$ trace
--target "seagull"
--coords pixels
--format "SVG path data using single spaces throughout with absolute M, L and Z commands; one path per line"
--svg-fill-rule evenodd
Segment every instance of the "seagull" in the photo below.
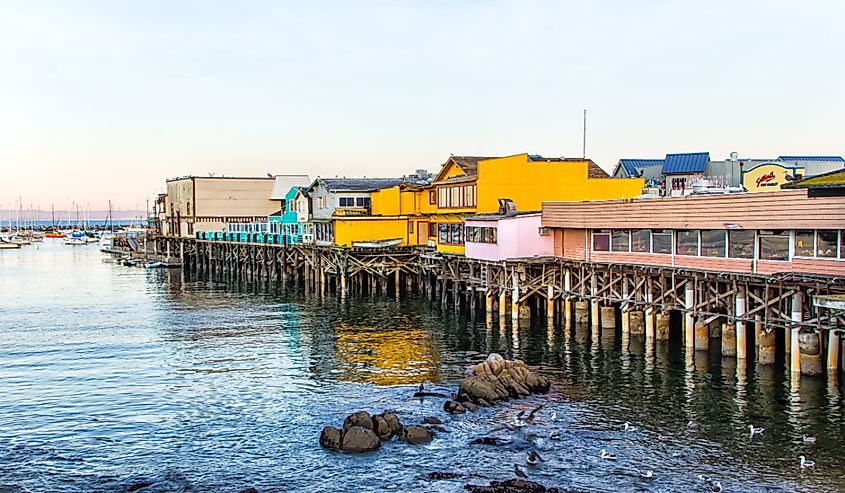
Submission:
M 545 461 L 537 452 L 532 450 L 532 451 L 528 453 L 527 459 L 526 461 L 527 465 L 531 466 L 535 466 L 538 462 L 539 461 Z
M 632 432 L 637 430 L 637 428 L 631 425 L 630 424 L 630 423 L 626 421 L 624 424 L 624 431 L 628 432 Z
M 420 392 L 424 392 L 424 383 L 421 382 L 419 385 L 418 390 Z
M 805 443 L 812 444 L 816 443 L 816 437 L 812 436 L 805 436 L 807 435 L 803 436 L 803 442 Z
M 653 479 L 654 477 L 653 471 L 650 469 L 648 469 L 644 471 L 642 471 L 638 468 L 636 468 L 637 471 L 642 479 Z
M 537 412 L 543 408 L 542 404 L 535 408 L 531 411 L 526 419 L 527 423 L 533 421 L 534 417 Z
M 698 479 L 707 483 L 711 483 L 712 482 L 712 478 L 705 476 L 701 474 L 698 474 L 697 477 Z
M 804 455 L 800 455 L 800 468 L 803 469 L 808 468 L 812 468 L 815 466 L 815 462 L 811 460 L 806 458 Z
M 711 491 L 714 493 L 721 493 L 723 490 L 721 483 L 719 481 L 715 481 L 715 482 L 711 484 Z
M 698 430 L 699 428 L 699 424 L 693 421 L 689 421 L 687 424 L 687 429 L 692 430 Z
M 556 432 L 552 431 L 554 432 L 550 432 L 549 437 L 550 441 L 551 440 L 559 441 L 561 438 L 561 436 L 559 432 Z
M 601 459 L 608 460 L 616 460 L 617 458 L 615 454 L 609 453 L 604 449 L 602 449 L 600 455 Z
M 749 427 L 750 432 L 750 436 L 753 437 L 756 435 L 760 435 L 764 432 L 765 428 L 761 427 L 754 427 L 753 424 L 750 424 Z
M 550 417 L 550 421 L 555 422 L 557 419 L 557 415 L 555 411 L 553 411 Z
M 517 477 L 524 478 L 528 478 L 527 474 L 521 470 L 519 466 L 516 464 L 514 464 L 514 473 Z

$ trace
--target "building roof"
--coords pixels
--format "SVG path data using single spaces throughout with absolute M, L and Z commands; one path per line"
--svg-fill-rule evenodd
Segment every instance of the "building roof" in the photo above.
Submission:
M 543 214 L 541 210 L 531 210 L 529 211 L 517 211 L 510 215 L 495 213 L 478 214 L 473 216 L 465 217 L 465 221 L 494 221 L 505 219 L 509 219 L 527 216 Z
M 841 169 L 807 178 L 796 182 L 783 185 L 782 188 L 796 188 L 800 189 L 805 188 L 809 188 L 813 189 L 818 188 L 841 188 L 845 187 L 845 169 Z
M 776 159 L 779 161 L 794 161 L 817 162 L 841 162 L 845 163 L 845 159 L 840 156 L 780 156 Z
M 664 160 L 662 171 L 663 174 L 678 174 L 701 173 L 705 171 L 710 159 L 709 152 L 702 152 L 698 153 L 667 154 Z
M 306 186 L 311 182 L 308 175 L 275 175 L 275 181 L 270 198 L 272 200 L 284 200 L 292 187 L 297 186 Z
M 638 176 L 640 170 L 647 167 L 658 166 L 662 167 L 664 163 L 664 159 L 630 159 L 624 158 L 619 160 L 619 164 L 624 170 L 629 177 L 634 177 Z
M 322 185 L 328 190 L 332 192 L 370 192 L 401 185 L 405 181 L 401 178 L 319 178 L 307 188 L 312 188 L 318 183 Z

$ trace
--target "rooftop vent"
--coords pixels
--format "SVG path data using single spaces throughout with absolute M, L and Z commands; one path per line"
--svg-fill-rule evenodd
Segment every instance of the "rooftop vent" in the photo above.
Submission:
M 499 198 L 498 201 L 499 205 L 499 209 L 498 213 L 505 216 L 510 217 L 517 215 L 517 209 L 515 204 L 513 200 L 506 198 Z

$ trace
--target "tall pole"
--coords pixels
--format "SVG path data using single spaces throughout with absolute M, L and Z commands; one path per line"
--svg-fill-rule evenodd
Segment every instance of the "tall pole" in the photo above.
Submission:
M 582 155 L 582 159 L 586 159 L 586 121 L 587 111 L 588 110 L 584 109 L 583 118 L 583 130 Z

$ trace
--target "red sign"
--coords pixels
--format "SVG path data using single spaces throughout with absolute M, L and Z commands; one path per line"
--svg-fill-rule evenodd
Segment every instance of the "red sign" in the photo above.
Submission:
M 756 184 L 758 187 L 763 183 L 769 182 L 775 179 L 775 175 L 773 171 L 761 176 L 756 180 Z

